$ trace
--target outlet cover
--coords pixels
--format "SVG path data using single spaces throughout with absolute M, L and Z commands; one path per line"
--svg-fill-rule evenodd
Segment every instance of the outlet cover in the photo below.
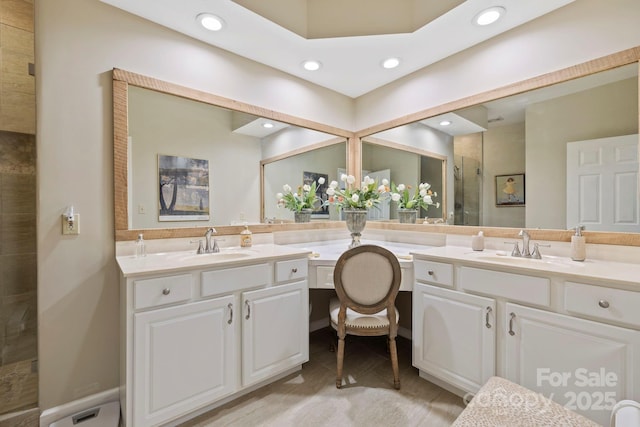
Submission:
M 69 223 L 66 215 L 62 215 L 61 219 L 62 229 L 62 235 L 78 235 L 80 231 L 79 230 L 79 214 L 74 214 L 74 220 L 72 224 Z

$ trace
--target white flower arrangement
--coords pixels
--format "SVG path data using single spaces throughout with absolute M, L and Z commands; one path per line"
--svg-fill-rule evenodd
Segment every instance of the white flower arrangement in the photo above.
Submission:
M 355 182 L 355 177 L 351 175 L 342 174 L 340 179 L 345 183 L 345 189 L 340 189 L 337 180 L 330 183 L 326 193 L 329 197 L 326 203 L 335 205 L 339 209 L 369 209 L 380 203 L 383 198 L 389 191 L 388 184 L 390 183 L 385 178 L 379 186 L 376 180 L 369 177 L 365 176 L 359 188 L 354 186 Z

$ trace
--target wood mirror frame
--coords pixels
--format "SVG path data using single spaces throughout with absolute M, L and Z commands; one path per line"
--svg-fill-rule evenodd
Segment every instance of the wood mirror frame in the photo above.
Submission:
M 355 139 L 352 132 L 259 107 L 142 75 L 120 69 L 113 68 L 114 152 L 114 206 L 115 240 L 120 241 L 134 240 L 139 233 L 144 233 L 145 239 L 155 239 L 200 236 L 211 225 L 173 228 L 130 229 L 128 221 L 128 199 L 129 195 L 128 182 L 128 165 L 127 142 L 129 133 L 128 122 L 128 91 L 129 85 L 135 86 L 188 99 L 277 121 L 334 135 L 342 140 L 347 140 L 347 162 L 354 157 L 349 156 L 349 147 Z M 252 226 L 252 231 L 258 233 L 283 229 L 287 230 L 322 227 L 322 225 L 296 224 L 262 224 Z M 239 226 L 214 225 L 220 235 L 238 234 L 244 227 Z M 256 174 L 261 173 L 262 166 L 256 164 Z M 265 199 L 262 192 L 261 199 Z M 349 168 L 354 167 L 348 163 Z
M 357 144 L 351 147 L 351 152 L 360 160 L 362 152 L 362 142 L 367 137 L 389 129 L 419 121 L 431 117 L 494 100 L 590 75 L 640 61 L 640 46 L 629 49 L 553 72 L 460 99 L 430 108 L 366 128 L 356 132 Z M 381 223 L 372 223 L 373 227 L 386 229 L 400 227 L 407 229 L 423 230 L 428 226 L 433 231 L 450 234 L 471 235 L 480 230 L 484 231 L 485 236 L 509 238 L 516 238 L 519 229 L 509 228 L 454 225 L 439 225 L 435 226 L 421 225 L 397 225 Z M 588 243 L 640 246 L 640 233 L 601 232 L 586 230 L 584 234 Z M 533 239 L 538 240 L 561 241 L 569 242 L 573 231 L 567 230 L 539 229 L 528 229 Z M 360 163 L 354 171 L 361 171 Z M 640 105 L 640 90 L 637 98 Z M 640 194 L 640 182 L 637 190 Z M 640 73 L 638 77 L 640 83 Z
M 127 121 L 127 93 L 129 84 L 260 116 L 336 135 L 347 139 L 347 166 L 349 173 L 355 176 L 357 181 L 361 180 L 362 156 L 362 138 L 389 129 L 455 110 L 574 79 L 640 61 L 640 46 L 626 50 L 553 72 L 423 110 L 360 130 L 355 133 L 243 103 L 119 69 L 113 69 L 114 147 L 114 208 L 116 241 L 134 240 L 138 233 L 144 232 L 147 239 L 199 236 L 205 227 L 153 229 L 137 230 L 128 228 L 127 149 L 128 126 Z M 481 228 L 487 237 L 514 238 L 519 230 L 514 228 L 409 224 L 399 224 L 383 222 L 371 222 L 370 229 L 381 229 L 443 233 L 463 235 L 473 235 Z M 625 233 L 584 231 L 588 243 L 635 246 L 640 246 L 640 233 Z M 254 233 L 315 228 L 336 227 L 329 222 L 318 224 L 263 224 L 253 227 Z M 531 239 L 569 242 L 572 234 L 570 230 L 554 230 L 534 229 L 530 231 Z M 217 226 L 219 234 L 238 234 L 243 227 L 237 226 Z

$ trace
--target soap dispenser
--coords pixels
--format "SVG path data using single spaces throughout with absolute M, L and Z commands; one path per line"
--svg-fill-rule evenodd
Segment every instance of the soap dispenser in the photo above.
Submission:
M 571 259 L 574 261 L 584 261 L 586 257 L 586 245 L 585 238 L 582 234 L 583 226 L 576 226 L 575 229 L 575 234 L 571 238 Z
M 136 239 L 135 246 L 135 258 L 144 257 L 146 256 L 145 240 L 144 242 L 143 234 L 138 234 L 137 241 Z
M 472 250 L 477 251 L 483 251 L 484 249 L 484 238 L 483 231 L 479 231 L 477 235 L 473 236 L 472 237 L 471 244 Z
M 252 232 L 248 229 L 248 225 L 245 224 L 245 228 L 240 234 L 240 243 L 241 247 L 251 247 L 252 245 Z

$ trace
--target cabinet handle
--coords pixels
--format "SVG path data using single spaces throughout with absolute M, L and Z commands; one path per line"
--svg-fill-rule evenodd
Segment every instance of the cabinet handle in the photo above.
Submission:
M 163 288 L 162 294 L 165 295 L 169 295 L 171 290 L 169 289 L 171 288 L 165 288 L 164 290 Z
M 488 328 L 491 328 L 491 324 L 489 322 L 489 316 L 492 311 L 492 309 L 491 307 L 487 307 L 486 310 L 485 320 L 486 322 L 485 326 Z
M 232 324 L 233 318 L 233 305 L 234 304 L 230 303 L 228 305 L 229 312 L 230 310 L 230 315 L 227 323 L 230 324 Z
M 297 273 L 298 269 L 297 268 L 293 268 L 291 269 L 292 273 Z
M 247 309 L 247 313 L 245 317 L 246 320 L 250 319 L 251 313 L 251 307 L 249 301 L 250 300 L 245 300 L 245 305 Z
M 509 332 L 508 332 L 510 336 L 514 336 L 515 334 L 515 332 L 513 330 L 513 323 L 514 319 L 516 316 L 516 314 L 512 312 L 511 314 L 510 312 L 509 328 Z
M 432 270 L 428 270 L 428 272 L 427 272 L 429 276 L 434 276 L 434 271 Z
M 609 308 L 610 305 L 608 301 L 604 300 L 599 300 L 598 305 L 602 308 Z

